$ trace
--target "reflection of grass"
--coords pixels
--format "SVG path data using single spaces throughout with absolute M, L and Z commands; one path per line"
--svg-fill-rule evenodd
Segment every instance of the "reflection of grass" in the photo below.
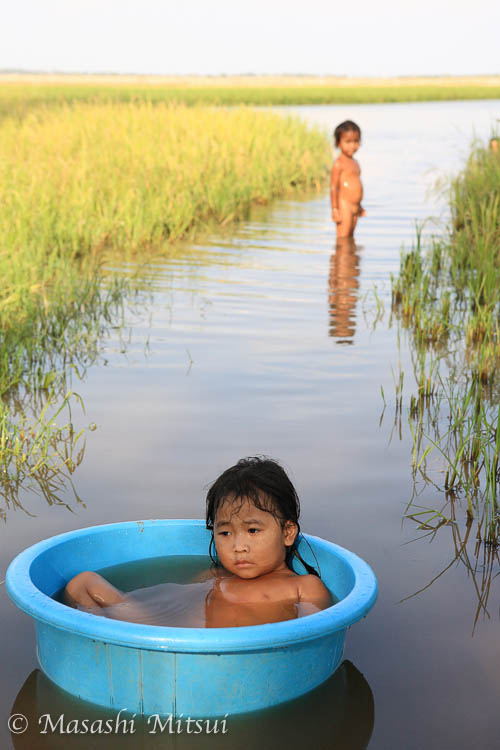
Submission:
M 38 393 L 44 393 L 57 377 L 59 372 L 69 365 L 85 368 L 95 360 L 101 335 L 106 326 L 121 313 L 123 296 L 131 287 L 126 280 L 108 280 L 103 283 L 95 269 L 91 275 L 89 271 L 65 261 L 61 263 L 51 285 L 48 278 L 44 287 L 38 286 L 36 294 L 22 283 L 21 269 L 17 269 L 19 281 L 17 290 L 11 284 L 12 294 L 4 309 L 0 308 L 2 326 L 0 330 L 0 397 L 4 403 L 10 403 L 13 410 L 18 413 L 27 405 L 36 403 Z M 33 272 L 43 274 L 44 269 L 34 267 Z M 15 257 L 10 270 L 15 271 Z M 3 280 L 4 286 L 9 279 L 4 276 Z
M 433 396 L 412 402 L 409 412 L 409 420 L 414 442 L 412 467 L 415 483 L 421 477 L 426 483 L 435 483 L 436 467 L 441 477 L 440 483 L 448 497 L 465 497 L 468 519 L 475 518 L 477 526 L 476 536 L 490 544 L 496 545 L 500 531 L 500 519 L 498 503 L 498 483 L 500 475 L 500 425 L 498 407 L 490 404 L 480 383 L 474 380 L 468 384 L 451 384 L 438 380 L 436 384 L 436 391 Z M 431 461 L 437 455 L 439 459 L 437 466 L 433 466 Z
M 59 504 L 71 509 L 69 505 L 63 501 L 60 495 L 68 482 L 72 485 L 71 476 L 83 459 L 85 444 L 82 440 L 83 430 L 76 433 L 72 422 L 71 403 L 76 402 L 83 406 L 80 397 L 71 391 L 67 392 L 61 400 L 54 388 L 47 388 L 45 392 L 44 406 L 36 419 L 30 420 L 23 410 L 14 422 L 8 409 L 0 401 L 0 495 L 4 498 L 5 508 L 0 507 L 0 518 L 6 519 L 8 508 L 23 508 L 18 497 L 21 489 L 40 493 L 50 505 Z M 70 419 L 66 424 L 60 425 L 57 419 L 62 415 Z M 73 486 L 74 494 L 77 502 L 81 502 L 76 492 Z
M 461 513 L 460 499 L 452 493 L 447 493 L 445 505 L 438 511 L 431 511 L 425 508 L 421 509 L 412 502 L 409 507 L 408 518 L 416 523 L 422 534 L 412 541 L 414 543 L 422 539 L 433 541 L 438 533 L 443 534 L 445 528 L 452 532 L 453 551 L 450 561 L 426 584 L 417 591 L 401 600 L 405 601 L 424 592 L 451 569 L 462 563 L 467 570 L 477 597 L 477 604 L 473 625 L 473 634 L 480 617 L 491 619 L 490 596 L 492 592 L 492 582 L 500 575 L 500 560 L 498 546 L 481 544 L 472 518 L 468 516 L 465 527 L 457 517 Z
M 433 240 L 429 254 L 423 254 L 419 236 L 416 248 L 402 257 L 399 277 L 393 280 L 393 309 L 404 327 L 411 331 L 418 391 L 410 399 L 409 420 L 413 438 L 413 470 L 427 482 L 432 478 L 429 461 L 439 454 L 444 491 L 466 496 L 468 518 L 476 518 L 478 536 L 489 544 L 497 544 L 500 536 L 500 421 L 499 416 L 500 310 L 500 160 L 495 153 L 477 146 L 462 173 L 452 182 L 450 197 L 452 227 L 447 237 Z
M 123 281 L 105 282 L 96 277 L 82 280 L 72 288 L 73 296 L 66 299 L 54 295 L 51 306 L 39 311 L 35 305 L 24 318 L 20 317 L 19 327 L 0 332 L 3 344 L 0 372 L 0 497 L 4 498 L 5 508 L 0 507 L 0 518 L 6 518 L 7 510 L 19 508 L 28 512 L 19 499 L 22 492 L 34 492 L 44 497 L 49 505 L 57 504 L 70 508 L 61 496 L 69 486 L 77 502 L 81 502 L 72 481 L 72 474 L 83 459 L 85 443 L 82 431 L 75 429 L 72 406 L 84 407 L 81 399 L 72 389 L 71 382 L 75 377 L 79 379 L 99 357 L 101 338 L 111 323 L 120 323 L 124 295 L 130 296 L 131 287 Z
M 261 77 L 197 78 L 188 79 L 178 78 L 102 77 L 54 76 L 13 76 L 0 79 L 0 113 L 15 113 L 22 115 L 40 105 L 56 106 L 63 100 L 68 102 L 89 101 L 113 101 L 118 102 L 147 101 L 153 103 L 181 103 L 189 105 L 297 105 L 402 102 L 441 100 L 492 99 L 500 98 L 500 77 L 482 77 L 402 79 L 364 79 L 288 77 Z

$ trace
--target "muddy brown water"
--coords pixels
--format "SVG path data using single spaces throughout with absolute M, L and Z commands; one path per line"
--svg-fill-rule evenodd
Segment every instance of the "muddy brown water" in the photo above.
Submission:
M 397 328 L 389 316 L 390 272 L 397 272 L 400 247 L 411 245 L 417 219 L 445 215 L 443 199 L 428 192 L 437 178 L 456 172 L 465 158 L 474 132 L 484 138 L 500 113 L 500 101 L 291 108 L 292 112 L 330 129 L 348 117 L 360 122 L 364 141 L 358 155 L 363 171 L 367 217 L 360 221 L 355 247 L 336 250 L 326 194 L 285 201 L 254 210 L 248 222 L 186 248 L 175 258 L 155 263 L 147 273 L 152 290 L 150 298 L 126 312 L 124 329 L 109 330 L 102 343 L 102 356 L 78 386 L 87 414 L 78 418 L 82 424 L 96 423 L 97 431 L 88 433 L 84 460 L 72 479 L 83 503 L 76 502 L 69 484 L 60 496 L 68 505 L 49 504 L 28 490 L 19 494 L 23 509 L 7 508 L 7 520 L 0 530 L 0 581 L 15 554 L 38 540 L 79 527 L 140 518 L 203 517 L 205 486 L 240 456 L 265 453 L 281 460 L 292 476 L 302 500 L 302 529 L 354 550 L 372 565 L 380 584 L 379 600 L 371 614 L 348 632 L 343 669 L 317 691 L 287 706 L 230 720 L 227 735 L 170 735 L 162 740 L 166 746 L 299 747 L 307 740 L 319 748 L 437 750 L 499 747 L 500 650 L 498 566 L 494 561 L 487 607 L 478 611 L 478 594 L 485 563 L 480 555 L 474 571 L 457 561 L 450 527 L 443 527 L 433 538 L 425 537 L 403 516 L 413 488 L 410 470 L 411 437 L 403 419 L 402 433 L 393 430 L 395 373 L 400 359 L 407 381 L 411 382 L 411 360 L 405 335 L 398 353 Z M 107 714 L 60 694 L 37 670 L 33 622 L 10 603 L 0 584 L 1 659 L 0 747 L 95 747 L 97 739 L 41 735 L 37 720 L 42 713 L 95 718 Z M 160 740 L 141 727 L 135 737 L 120 738 L 120 747 L 156 747 Z M 32 724 L 27 732 L 13 739 L 6 725 L 12 711 L 25 714 Z M 440 506 L 443 496 L 428 488 L 421 503 Z M 373 285 L 386 310 L 378 322 Z M 118 738 L 99 738 L 109 748 Z M 387 403 L 383 421 L 382 385 Z

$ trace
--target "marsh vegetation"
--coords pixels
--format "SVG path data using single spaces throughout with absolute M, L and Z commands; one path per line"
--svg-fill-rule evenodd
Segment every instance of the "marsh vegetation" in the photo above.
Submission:
M 44 492 L 61 470 L 71 473 L 82 459 L 76 447 L 83 435 L 74 429 L 68 408 L 79 399 L 67 383 L 96 359 L 104 329 L 119 322 L 123 301 L 137 291 L 137 281 L 112 271 L 133 256 L 146 260 L 153 254 L 171 251 L 172 243 L 209 226 L 221 226 L 246 216 L 253 203 L 266 203 L 277 196 L 323 183 L 330 151 L 323 134 L 295 120 L 244 109 L 228 111 L 144 101 L 69 105 L 59 100 L 57 108 L 39 108 L 20 118 L 16 110 L 0 122 L 0 228 L 3 246 L 0 263 L 0 461 L 4 494 L 14 502 L 12 490 L 30 478 Z M 69 421 L 60 426 L 64 413 Z
M 424 250 L 420 233 L 413 249 L 402 255 L 399 276 L 392 280 L 392 309 L 403 327 L 410 332 L 417 389 L 409 398 L 408 419 L 413 439 L 412 465 L 415 478 L 434 485 L 445 494 L 442 508 L 408 508 L 412 517 L 422 521 L 422 528 L 430 529 L 430 524 L 456 523 L 458 506 L 463 502 L 469 521 L 475 520 L 477 538 L 488 545 L 497 546 L 500 534 L 500 418 L 500 160 L 494 151 L 476 144 L 463 171 L 451 182 L 449 196 L 451 227 L 444 236 L 434 238 Z M 402 402 L 403 376 L 397 383 L 399 406 Z
M 413 102 L 478 99 L 495 99 L 500 97 L 500 78 L 495 76 L 433 77 L 382 79 L 333 77 L 285 76 L 225 76 L 221 77 L 97 76 L 29 75 L 0 76 L 0 117 L 7 113 L 22 116 L 33 109 L 58 107 L 61 102 L 122 103 L 148 102 L 152 104 L 182 103 L 188 106 L 236 106 L 240 105 L 267 106 Z

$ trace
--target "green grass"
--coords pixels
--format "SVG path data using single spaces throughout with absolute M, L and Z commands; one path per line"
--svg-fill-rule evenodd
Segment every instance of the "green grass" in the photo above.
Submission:
M 0 182 L 2 189 L 0 224 L 5 252 L 29 251 L 30 256 L 56 247 L 63 256 L 89 255 L 107 244 L 123 248 L 157 244 L 165 239 L 174 240 L 212 219 L 220 223 L 244 217 L 252 203 L 262 203 L 296 189 L 320 184 L 325 178 L 331 151 L 322 133 L 292 119 L 242 108 L 229 111 L 142 103 L 65 106 L 51 112 L 34 112 L 19 123 L 11 117 L 3 121 L 0 130 Z M 39 283 L 39 276 L 33 275 L 33 284 Z
M 451 501 L 460 496 L 465 499 L 468 517 L 477 520 L 477 536 L 488 544 L 497 545 L 500 537 L 500 406 L 500 157 L 479 143 L 473 149 L 465 168 L 450 184 L 451 226 L 445 237 L 434 238 L 425 252 L 418 235 L 416 247 L 402 255 L 399 277 L 392 280 L 393 310 L 403 327 L 410 331 L 415 360 L 416 394 L 411 395 L 408 414 L 413 439 L 413 472 L 426 482 L 434 482 Z M 441 475 L 433 479 L 432 462 L 437 456 Z M 444 515 L 442 511 L 430 510 L 432 518 Z
M 72 275 L 62 289 L 54 288 L 52 298 L 38 307 L 34 301 L 16 327 L 0 330 L 0 497 L 4 499 L 0 509 L 0 518 L 6 520 L 8 510 L 23 510 L 29 515 L 33 515 L 22 502 L 21 495 L 33 492 L 43 497 L 49 505 L 57 504 L 72 509 L 62 496 L 69 488 L 75 501 L 81 504 L 71 476 L 84 458 L 85 438 L 81 428 L 75 428 L 75 416 L 78 423 L 83 424 L 84 409 L 82 400 L 73 387 L 84 377 L 87 369 L 99 360 L 102 339 L 110 326 L 119 324 L 123 314 L 124 299 L 140 294 L 129 281 L 110 278 L 105 280 L 96 272 L 86 278 L 79 277 L 73 268 Z
M 149 102 L 154 104 L 181 103 L 190 106 L 208 105 L 213 106 L 237 106 L 242 104 L 256 106 L 319 105 L 460 100 L 500 99 L 500 85 L 467 84 L 450 82 L 437 85 L 375 85 L 331 86 L 327 85 L 251 86 L 152 86 L 57 84 L 50 85 L 38 84 L 26 85 L 18 84 L 0 85 L 0 116 L 11 115 L 22 116 L 36 108 L 60 106 L 61 102 L 72 103 L 83 102 Z
M 212 222 L 223 225 L 246 216 L 253 203 L 264 203 L 300 189 L 323 184 L 331 151 L 323 134 L 297 120 L 241 108 L 229 111 L 161 104 L 155 107 L 145 102 L 135 104 L 65 105 L 56 110 L 31 113 L 20 123 L 14 118 L 5 118 L 0 126 L 0 328 L 4 336 L 14 329 L 16 339 L 25 320 L 43 321 L 47 309 L 87 305 L 87 279 L 93 279 L 110 249 L 124 258 L 131 254 L 168 244 Z
M 499 334 L 500 302 L 500 157 L 483 147 L 476 145 L 463 172 L 451 182 L 450 191 L 451 228 L 447 236 L 433 241 L 428 253 L 424 253 L 419 236 L 413 250 L 402 257 L 399 277 L 393 280 L 393 304 L 405 324 L 411 328 L 417 347 L 432 346 L 438 349 L 442 344 L 449 350 L 456 350 L 462 342 L 465 350 L 465 360 L 463 364 L 471 374 L 486 384 L 492 382 L 497 375 L 500 362 L 500 338 Z
M 54 109 L 38 108 L 22 118 L 7 116 L 0 123 L 0 488 L 11 507 L 18 488 L 32 480 L 45 496 L 62 469 L 71 474 L 78 442 L 71 418 L 61 427 L 57 422 L 77 398 L 65 381 L 74 367 L 80 372 L 96 359 L 103 331 L 120 317 L 122 301 L 132 293 L 135 283 L 114 277 L 110 270 L 133 256 L 145 259 L 154 253 L 171 252 L 175 241 L 212 226 L 222 226 L 247 216 L 251 207 L 306 188 L 319 187 L 326 179 L 330 148 L 322 132 L 309 128 L 297 120 L 243 108 L 229 110 L 140 101 L 135 103 L 59 104 Z

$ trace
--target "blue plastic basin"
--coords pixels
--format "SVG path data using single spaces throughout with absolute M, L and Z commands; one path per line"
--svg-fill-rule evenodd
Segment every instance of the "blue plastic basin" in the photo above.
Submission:
M 377 582 L 371 568 L 356 555 L 334 544 L 312 536 L 304 535 L 314 551 L 324 583 L 340 601 L 328 609 L 299 619 L 263 625 L 232 628 L 180 628 L 135 624 L 104 618 L 67 607 L 51 598 L 75 575 L 83 570 L 98 570 L 112 565 L 167 555 L 203 555 L 208 553 L 210 534 L 201 520 L 156 520 L 109 524 L 66 533 L 35 544 L 17 556 L 7 571 L 6 583 L 8 594 L 17 606 L 35 619 L 38 661 L 44 673 L 59 686 L 73 695 L 103 706 L 139 713 L 199 717 L 230 715 L 259 709 L 280 703 L 306 693 L 328 678 L 341 662 L 347 628 L 366 615 L 377 599 Z M 316 563 L 306 542 L 301 539 L 300 552 L 307 562 Z

